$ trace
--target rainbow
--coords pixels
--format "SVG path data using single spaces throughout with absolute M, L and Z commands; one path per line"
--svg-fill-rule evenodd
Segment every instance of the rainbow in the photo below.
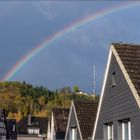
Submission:
M 18 61 L 4 76 L 1 80 L 2 81 L 7 81 L 11 79 L 24 65 L 28 63 L 31 59 L 45 48 L 49 46 L 50 44 L 59 39 L 65 35 L 73 31 L 76 31 L 76 29 L 85 25 L 92 21 L 96 20 L 113 13 L 116 12 L 130 8 L 140 5 L 140 3 L 138 2 L 124 2 L 126 3 L 114 5 L 112 6 L 92 14 L 74 22 L 70 24 L 61 30 L 55 33 L 50 36 L 39 45 L 34 48 Z

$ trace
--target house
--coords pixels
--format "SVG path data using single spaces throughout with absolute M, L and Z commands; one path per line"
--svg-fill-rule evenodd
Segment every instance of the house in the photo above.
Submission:
M 74 100 L 76 101 L 72 101 L 69 117 L 68 122 L 65 138 L 65 140 L 90 140 L 92 137 L 93 131 L 96 115 L 98 103 L 94 101 L 90 100 Z
M 89 94 L 85 92 L 79 91 L 80 92 L 75 92 L 75 94 L 84 95 L 89 96 Z
M 48 124 L 49 124 L 48 127 L 48 140 L 64 140 L 65 136 L 65 134 L 67 126 L 68 119 L 69 113 L 69 109 L 56 108 L 52 110 L 52 113 L 51 118 Z
M 25 117 L 18 122 L 18 138 L 16 139 L 21 140 L 39 140 L 46 139 L 47 135 L 48 119 L 47 117 L 41 117 L 31 116 L 30 114 L 26 117 Z
M 2 109 L 0 109 L 0 140 L 6 140 L 7 136 L 6 122 L 5 111 Z
M 93 135 L 93 140 L 139 140 L 140 138 L 140 45 L 129 44 L 117 43 L 112 43 L 111 48 L 109 54 L 106 70 L 103 84 L 102 89 L 99 105 Z
M 17 129 L 16 120 L 14 119 L 6 119 L 7 127 L 7 139 L 14 140 L 18 139 L 17 138 Z

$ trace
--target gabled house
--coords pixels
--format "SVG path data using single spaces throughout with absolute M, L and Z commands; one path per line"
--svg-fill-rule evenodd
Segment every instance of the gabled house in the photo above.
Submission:
M 2 109 L 0 109 L 0 140 L 6 140 L 7 136 L 7 132 L 6 123 L 5 111 Z
M 102 89 L 99 105 L 93 135 L 93 140 L 139 140 L 140 138 L 140 45 L 136 45 L 119 43 L 113 43 L 110 50 L 107 65 L 103 84 Z
M 48 117 L 39 117 L 28 115 L 29 116 L 25 117 L 19 121 L 17 125 L 18 125 L 18 140 L 24 140 L 22 139 L 33 140 L 41 140 L 46 138 L 47 137 Z
M 52 111 L 51 119 L 50 120 L 48 124 L 49 124 L 48 127 L 48 140 L 64 140 L 65 136 L 65 134 L 67 126 L 68 119 L 69 113 L 69 109 L 56 108 L 55 107 Z
M 76 101 L 72 101 L 69 117 L 68 122 L 66 134 L 65 136 L 65 140 L 91 140 L 93 132 L 93 131 L 96 115 L 98 103 L 94 101 L 90 100 L 74 100 Z
M 7 139 L 10 140 L 16 140 L 17 138 L 17 129 L 16 120 L 14 119 L 6 119 L 7 127 Z

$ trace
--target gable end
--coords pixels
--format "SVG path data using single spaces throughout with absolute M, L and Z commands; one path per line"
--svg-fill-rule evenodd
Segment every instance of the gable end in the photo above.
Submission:
M 113 53 L 116 58 L 117 61 L 124 76 L 129 86 L 136 101 L 140 109 L 140 98 L 136 89 L 133 83 L 132 82 L 130 77 L 128 73 L 127 74 L 127 70 L 126 70 L 124 65 L 123 64 L 123 63 L 120 58 L 119 55 L 113 45 L 112 44 L 111 49 Z

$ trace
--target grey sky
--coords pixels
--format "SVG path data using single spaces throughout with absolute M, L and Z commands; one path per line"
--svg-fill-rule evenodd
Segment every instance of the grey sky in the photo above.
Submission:
M 53 89 L 61 88 L 65 86 L 69 86 L 73 87 L 76 83 L 83 91 L 92 92 L 92 87 L 91 85 L 93 81 L 92 66 L 96 64 L 96 70 L 97 90 L 99 94 L 102 83 L 108 53 L 111 42 L 124 42 L 135 43 L 140 44 L 140 32 L 139 28 L 140 22 L 140 7 L 137 6 L 129 9 L 119 11 L 108 15 L 87 24 L 68 34 L 57 40 L 51 44 L 29 61 L 23 68 L 19 70 L 16 74 L 11 80 L 17 80 L 22 81 L 24 80 L 35 85 L 42 85 L 47 87 Z M 0 74 L 1 78 L 12 68 L 14 64 L 35 47 L 45 40 L 50 35 L 61 30 L 68 25 L 73 22 L 84 17 L 108 7 L 114 6 L 118 2 L 113 2 L 105 1 L 107 2 L 87 1 L 66 1 L 68 2 L 60 1 L 42 1 L 38 2 L 34 1 L 26 2 L 0 2 Z

